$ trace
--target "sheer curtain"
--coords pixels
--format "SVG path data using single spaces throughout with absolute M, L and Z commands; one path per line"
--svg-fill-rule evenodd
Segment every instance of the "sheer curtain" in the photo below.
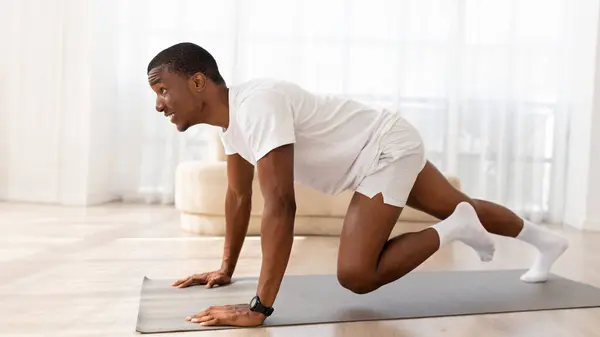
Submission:
M 396 108 L 420 129 L 427 144 L 428 157 L 440 170 L 460 176 L 465 191 L 473 196 L 499 202 L 530 218 L 550 221 L 560 216 L 565 149 L 569 99 L 566 88 L 569 82 L 568 60 L 564 52 L 566 0 L 377 0 L 370 1 L 320 0 L 279 1 L 275 0 L 240 1 L 176 0 L 164 6 L 161 0 L 121 1 L 118 6 L 118 105 L 121 117 L 130 120 L 120 129 L 118 184 L 121 194 L 171 202 L 175 164 L 180 160 L 204 160 L 209 128 L 197 127 L 184 134 L 177 134 L 171 124 L 153 110 L 154 98 L 145 81 L 145 67 L 150 58 L 161 49 L 181 41 L 190 41 L 202 45 L 214 54 L 228 83 L 233 84 L 257 77 L 274 77 L 296 82 L 315 92 L 348 96 L 375 105 Z

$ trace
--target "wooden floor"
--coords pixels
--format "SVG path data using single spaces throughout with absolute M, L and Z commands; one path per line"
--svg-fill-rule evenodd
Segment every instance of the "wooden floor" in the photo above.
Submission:
M 222 238 L 203 238 L 186 234 L 179 229 L 177 212 L 168 207 L 161 207 L 112 205 L 85 209 L 19 204 L 0 204 L 0 336 L 26 337 L 31 336 L 112 336 L 136 336 L 135 328 L 141 279 L 145 276 L 152 278 L 179 278 L 194 272 L 208 271 L 219 266 L 223 242 Z M 484 336 L 488 337 L 501 336 L 600 336 L 600 309 L 580 309 L 555 311 L 374 322 L 362 322 L 195 333 L 161 334 L 156 336 L 396 336 Z M 495 261 L 485 264 L 477 261 L 472 251 L 458 244 L 446 247 L 421 266 L 419 270 L 526 268 L 533 259 L 534 251 L 523 243 L 496 237 L 498 245 Z M 558 229 L 571 240 L 571 247 L 555 266 L 554 273 L 600 287 L 600 234 Z M 336 269 L 337 238 L 297 237 L 288 271 L 294 274 L 334 273 Z M 254 237 L 246 241 L 236 275 L 257 275 L 260 267 L 260 241 Z

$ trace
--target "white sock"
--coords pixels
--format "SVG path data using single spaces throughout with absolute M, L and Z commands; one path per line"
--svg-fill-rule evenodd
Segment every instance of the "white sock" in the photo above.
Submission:
M 469 203 L 461 202 L 450 216 L 444 220 L 432 226 L 438 233 L 440 241 L 440 247 L 454 241 L 461 241 L 474 249 L 478 254 L 481 260 L 486 262 L 492 260 L 495 250 L 494 243 L 490 235 L 481 224 L 478 218 L 475 210 Z
M 523 229 L 516 238 L 532 245 L 537 248 L 538 254 L 534 263 L 527 273 L 521 275 L 521 280 L 525 282 L 543 282 L 547 280 L 551 268 L 554 263 L 564 252 L 568 247 L 568 242 L 565 238 L 542 227 L 525 220 Z

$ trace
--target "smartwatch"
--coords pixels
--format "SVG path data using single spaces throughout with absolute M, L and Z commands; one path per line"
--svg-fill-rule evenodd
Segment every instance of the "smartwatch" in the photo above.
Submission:
M 260 301 L 260 299 L 258 296 L 254 296 L 250 302 L 249 306 L 251 311 L 258 312 L 263 314 L 267 317 L 269 316 L 273 313 L 274 309 L 273 307 L 267 307 L 263 305 Z

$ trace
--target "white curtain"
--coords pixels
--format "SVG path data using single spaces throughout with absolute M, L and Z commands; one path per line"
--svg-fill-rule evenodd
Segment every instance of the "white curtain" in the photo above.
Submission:
M 441 170 L 460 176 L 465 191 L 473 196 L 499 202 L 528 217 L 547 220 L 560 215 L 566 135 L 569 100 L 567 93 L 569 70 L 564 46 L 566 33 L 565 0 L 382 0 L 364 1 L 326 0 L 172 1 L 166 7 L 162 1 L 121 1 L 119 9 L 119 78 L 121 115 L 128 114 L 146 128 L 129 129 L 121 136 L 138 142 L 139 151 L 123 151 L 122 164 L 127 167 L 132 153 L 141 154 L 141 165 L 136 162 L 139 185 L 129 192 L 171 193 L 173 164 L 178 160 L 203 159 L 206 129 L 201 127 L 185 135 L 175 135 L 170 124 L 153 112 L 153 97 L 145 82 L 144 72 L 147 62 L 159 50 L 180 41 L 189 41 L 202 45 L 215 55 L 228 83 L 234 84 L 256 77 L 273 77 L 294 81 L 318 93 L 345 95 L 372 104 L 396 108 L 420 129 L 427 143 L 429 157 Z
M 108 47 L 96 61 L 99 65 L 107 54 L 112 61 L 100 79 L 103 88 L 114 90 L 110 110 L 93 113 L 112 113 L 110 132 L 103 136 L 111 141 L 111 184 L 114 194 L 126 200 L 168 203 L 173 201 L 174 171 L 178 162 L 189 160 L 206 160 L 211 127 L 198 126 L 181 135 L 154 108 L 155 98 L 146 81 L 146 64 L 160 50 L 181 41 L 194 42 L 208 49 L 216 58 L 228 84 L 236 84 L 257 77 L 274 77 L 296 82 L 315 93 L 344 95 L 375 105 L 396 108 L 420 129 L 426 142 L 429 159 L 443 171 L 460 177 L 465 191 L 472 196 L 499 202 L 534 220 L 556 221 L 561 216 L 569 107 L 570 64 L 565 46 L 570 25 L 576 24 L 569 15 L 574 4 L 564 0 L 257 0 L 250 1 L 234 0 L 129 0 L 117 1 L 87 0 L 94 23 L 90 31 L 91 44 L 98 38 Z M 58 1 L 67 9 L 74 1 Z

